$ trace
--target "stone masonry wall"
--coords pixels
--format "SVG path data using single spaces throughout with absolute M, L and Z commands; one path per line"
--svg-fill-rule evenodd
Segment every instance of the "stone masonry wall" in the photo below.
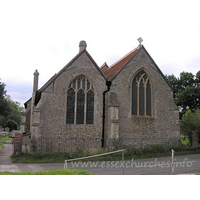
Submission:
M 59 145 L 63 145 L 67 145 L 67 141 L 73 140 L 86 141 L 90 141 L 89 143 L 85 142 L 85 144 L 90 145 L 90 147 L 96 148 L 101 146 L 102 128 L 102 122 L 103 98 L 102 94 L 105 89 L 106 91 L 106 83 L 105 79 L 88 57 L 84 52 L 78 59 L 67 68 L 65 70 L 53 83 L 54 87 L 52 91 L 48 88 L 42 93 L 40 102 L 44 102 L 42 106 L 39 102 L 35 109 L 38 112 L 40 112 L 40 119 L 36 119 L 40 121 L 38 127 L 38 138 L 48 138 L 52 141 L 58 141 L 54 139 L 59 139 Z M 69 85 L 71 81 L 79 75 L 84 75 L 92 83 L 94 90 L 95 94 L 94 99 L 94 124 L 66 124 L 66 113 L 67 91 Z M 58 145 L 56 142 L 52 145 Z M 77 147 L 76 143 L 73 144 Z
M 146 54 L 144 50 L 141 50 L 127 65 L 113 81 L 110 92 L 107 97 L 108 107 L 117 107 L 117 105 L 114 105 L 110 98 L 111 94 L 115 94 L 116 97 L 119 102 L 119 134 L 119 138 L 114 138 L 110 137 L 111 127 L 114 121 L 111 118 L 111 113 L 109 108 L 106 113 L 107 119 L 106 130 L 107 143 L 111 148 L 117 145 L 134 146 L 142 146 L 156 144 L 177 144 L 177 127 L 174 122 L 179 118 L 178 110 L 173 100 L 173 92 L 164 79 L 156 67 L 149 58 Z M 134 74 L 138 72 L 142 68 L 149 76 L 151 80 L 152 84 L 153 96 L 152 100 L 153 112 L 153 116 L 148 117 L 142 116 L 133 116 L 131 112 L 131 100 L 132 96 L 131 85 Z
M 158 69 L 143 49 L 141 49 L 127 65 L 122 70 L 119 74 L 113 81 L 109 92 L 106 93 L 106 110 L 105 131 L 106 147 L 111 148 L 117 148 L 123 145 L 127 147 L 132 146 L 142 146 L 156 144 L 177 144 L 177 127 L 175 121 L 179 116 L 177 107 L 173 101 L 173 92 L 163 77 Z M 34 109 L 31 130 L 31 136 L 35 135 L 39 147 L 38 151 L 58 151 L 62 150 L 71 152 L 75 151 L 79 148 L 97 148 L 101 146 L 102 131 L 103 91 L 107 90 L 106 81 L 102 74 L 89 57 L 85 51 L 69 66 L 63 69 L 62 73 L 44 90 L 42 92 L 40 101 Z M 94 89 L 94 124 L 66 124 L 66 111 L 67 93 L 68 87 L 72 80 L 81 75 L 85 76 L 91 83 Z M 131 101 L 132 96 L 131 85 L 133 77 L 141 68 L 148 74 L 152 84 L 152 116 L 148 117 L 144 116 L 133 116 L 131 112 Z

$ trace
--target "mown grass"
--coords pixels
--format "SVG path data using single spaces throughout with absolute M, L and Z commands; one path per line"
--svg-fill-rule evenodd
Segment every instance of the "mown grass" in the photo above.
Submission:
M 0 139 L 0 143 L 6 143 L 7 140 L 12 140 L 12 138 L 9 138 L 8 134 L 7 136 L 1 137 Z
M 98 149 L 91 149 L 88 151 L 81 150 L 79 149 L 76 153 L 70 154 L 65 152 L 47 153 L 20 153 L 16 155 L 11 156 L 12 162 L 15 163 L 64 163 L 65 160 L 68 160 L 76 158 L 84 157 L 92 155 L 100 154 L 104 153 L 109 152 L 109 150 L 105 148 L 100 148 Z M 152 145 L 151 148 L 141 148 L 143 147 L 137 148 L 133 147 L 133 148 L 126 149 L 124 153 L 124 160 L 139 159 L 154 158 L 171 156 L 171 149 L 174 149 L 175 153 L 176 156 L 181 155 L 200 154 L 200 147 L 192 148 L 194 147 L 186 146 L 178 147 L 168 146 L 168 147 L 160 145 Z M 112 161 L 121 160 L 122 158 L 122 153 L 120 152 L 118 153 L 113 154 L 82 160 L 83 161 Z
M 50 170 L 34 172 L 10 172 L 4 171 L 6 172 L 0 172 L 0 175 L 92 175 L 94 174 L 85 170 L 77 169 L 66 169 L 68 170 L 62 169 L 58 169 L 56 170 Z

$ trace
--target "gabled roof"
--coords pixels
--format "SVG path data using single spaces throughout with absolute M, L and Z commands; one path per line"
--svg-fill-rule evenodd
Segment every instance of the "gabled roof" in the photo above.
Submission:
M 68 67 L 80 56 L 85 52 L 88 57 L 92 62 L 97 69 L 104 78 L 105 80 L 109 80 L 112 81 L 120 72 L 127 63 L 142 49 L 144 50 L 154 64 L 158 71 L 162 76 L 172 90 L 173 90 L 166 78 L 163 74 L 162 72 L 154 61 L 146 50 L 143 45 L 139 45 L 139 46 L 130 52 L 118 61 L 111 66 L 109 68 L 106 62 L 99 68 L 99 67 L 88 52 L 86 51 L 88 50 L 84 49 L 77 54 L 73 59 L 56 74 L 49 79 L 37 92 L 38 93 L 40 93 L 46 89 L 56 78 L 60 76 L 63 72 Z M 25 101 L 25 105 L 26 107 L 27 103 L 32 99 L 30 98 L 26 103 Z
M 109 68 L 106 62 L 100 67 L 101 72 L 104 73 L 105 73 L 105 71 Z
M 86 54 L 95 66 L 100 73 L 104 78 L 106 81 L 106 77 L 105 76 L 101 71 L 99 67 L 91 56 L 87 51 L 85 48 L 84 50 L 80 51 L 69 63 L 65 66 L 56 74 L 47 81 L 38 91 L 39 92 L 41 92 L 45 90 L 56 78 L 60 76 L 63 72 L 68 67 L 85 52 Z
M 68 67 L 77 59 L 85 52 L 88 57 L 100 73 L 104 78 L 106 80 L 107 80 L 105 76 L 102 72 L 99 67 L 91 56 L 87 51 L 88 50 L 84 49 L 78 53 L 70 62 L 61 69 L 58 73 L 53 76 L 38 90 L 35 92 L 39 95 L 36 96 L 40 96 L 39 94 L 45 90 L 54 80 L 60 76 L 63 72 Z M 28 102 L 32 99 L 32 97 L 24 103 L 25 107 L 26 107 Z
M 108 80 L 113 80 L 115 77 L 120 71 L 131 59 L 142 47 L 142 45 L 139 45 L 139 46 L 130 52 L 122 58 L 107 69 L 104 73 Z
M 155 66 L 157 70 L 161 75 L 168 85 L 172 90 L 173 92 L 173 89 L 160 69 L 154 61 L 143 45 L 139 45 L 139 46 L 130 52 L 118 61 L 115 63 L 104 72 L 105 75 L 108 80 L 112 81 L 120 72 L 127 63 L 142 49 L 144 50 L 152 62 Z

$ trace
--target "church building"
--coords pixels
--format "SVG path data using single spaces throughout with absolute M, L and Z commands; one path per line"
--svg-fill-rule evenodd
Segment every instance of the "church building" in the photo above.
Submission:
M 149 146 L 155 144 L 172 145 L 176 145 L 179 137 L 179 127 L 175 124 L 175 120 L 179 118 L 179 114 L 178 109 L 173 100 L 173 91 L 163 74 L 143 45 L 141 44 L 111 66 L 106 63 L 99 67 L 87 50 L 87 45 L 85 41 L 79 42 L 79 52 L 73 59 L 39 89 L 38 88 L 39 72 L 35 70 L 32 97 L 25 104 L 26 111 L 23 114 L 22 119 L 21 130 L 25 135 L 29 134 L 32 140 L 41 141 L 35 148 L 39 151 L 60 151 L 73 152 L 79 149 L 84 149 L 104 147 L 111 149 L 125 148 L 141 146 Z

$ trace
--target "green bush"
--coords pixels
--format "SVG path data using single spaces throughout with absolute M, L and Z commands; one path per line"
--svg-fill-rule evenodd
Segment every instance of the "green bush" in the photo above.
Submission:
M 11 119 L 9 119 L 8 121 L 7 119 L 5 126 L 8 127 L 9 127 L 10 131 L 15 130 L 19 129 L 18 128 L 18 126 L 17 122 Z
M 150 153 L 154 154 L 155 153 L 162 153 L 166 152 L 166 149 L 163 145 L 156 144 L 152 145 L 152 147 L 150 149 Z
M 200 136 L 200 111 L 199 109 L 197 110 L 196 111 L 192 113 L 192 112 L 193 111 L 189 110 L 183 115 L 180 125 L 181 129 L 184 133 L 186 135 L 189 137 L 189 142 L 191 146 L 192 137 L 191 136 L 191 132 L 193 131 L 197 131 L 199 134 L 199 138 Z

